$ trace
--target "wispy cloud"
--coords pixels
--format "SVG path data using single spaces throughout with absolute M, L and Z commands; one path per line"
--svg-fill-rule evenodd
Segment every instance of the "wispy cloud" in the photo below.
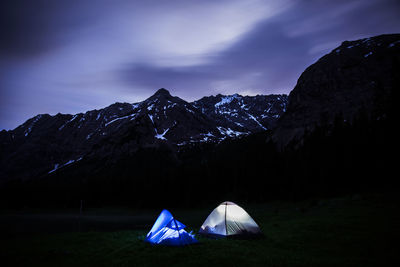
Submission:
M 105 106 L 116 101 L 136 102 L 148 97 L 159 87 L 169 88 L 173 93 L 189 100 L 216 93 L 288 93 L 305 67 L 346 39 L 354 39 L 366 36 L 400 31 L 400 24 L 398 17 L 400 4 L 396 0 L 351 1 L 299 0 L 270 1 L 256 0 L 243 1 L 239 0 L 203 1 L 173 0 L 169 1 L 157 0 L 139 1 L 123 0 L 71 1 L 51 0 L 12 0 L 2 1 L 0 9 L 0 23 L 2 39 L 0 46 L 0 69 L 2 77 L 0 81 L 0 128 L 12 128 L 38 113 L 74 113 Z

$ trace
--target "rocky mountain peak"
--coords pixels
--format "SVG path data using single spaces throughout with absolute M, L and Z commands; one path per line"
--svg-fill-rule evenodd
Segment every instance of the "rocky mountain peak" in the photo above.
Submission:
M 385 107 L 393 95 L 394 90 L 398 89 L 400 85 L 399 75 L 400 71 L 400 34 L 388 34 L 352 41 L 346 41 L 309 67 L 303 72 L 294 88 L 289 95 L 287 111 L 278 122 L 278 126 L 274 133 L 274 140 L 283 146 L 294 139 L 301 140 L 305 131 L 311 131 L 319 124 L 331 125 L 337 117 L 343 117 L 343 120 L 351 122 L 362 108 L 372 119 L 385 116 Z
M 151 106 L 158 107 L 158 109 L 164 109 L 165 106 L 169 106 L 174 103 L 178 105 L 188 105 L 188 102 L 176 96 L 172 96 L 168 90 L 164 88 L 160 88 L 162 89 L 159 89 L 151 96 L 144 101 L 142 102 L 149 107 Z
M 163 88 L 161 88 L 157 90 L 150 98 L 168 98 L 172 97 L 170 93 L 167 89 Z

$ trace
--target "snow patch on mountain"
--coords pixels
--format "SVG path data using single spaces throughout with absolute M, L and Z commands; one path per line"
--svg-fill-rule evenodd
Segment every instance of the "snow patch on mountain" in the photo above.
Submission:
M 154 103 L 151 104 L 151 105 L 147 107 L 147 110 L 150 111 L 153 109 L 154 105 Z
M 71 164 L 79 161 L 82 160 L 83 157 L 82 156 L 80 157 L 79 158 L 74 160 L 70 160 L 63 164 L 56 163 L 54 166 L 54 168 L 50 171 L 47 173 L 49 174 L 54 172 L 63 167 L 67 166 Z
M 400 43 L 400 40 L 396 41 L 392 43 L 389 44 L 388 47 L 389 48 L 396 46 L 395 45 Z
M 114 119 L 109 122 L 106 123 L 105 126 L 106 127 L 112 123 L 116 122 L 117 121 L 129 118 L 134 118 L 136 115 L 136 113 L 135 113 L 128 115 Z
M 223 96 L 219 102 L 215 104 L 216 109 L 217 108 L 223 105 L 225 105 L 231 103 L 234 99 L 238 99 L 241 97 L 237 94 L 233 94 L 235 95 L 227 96 Z
M 154 125 L 153 115 L 149 114 L 148 115 L 148 116 Z
M 73 115 L 73 117 L 68 121 L 60 127 L 59 128 L 58 130 L 61 131 L 65 126 L 73 121 L 77 118 L 79 114 L 75 114 L 77 115 Z
M 161 134 L 157 134 L 156 133 L 155 138 L 164 140 L 168 140 L 163 136 L 170 130 L 169 128 L 167 129 L 162 133 Z
M 249 133 L 243 132 L 235 131 L 230 128 L 226 128 L 221 126 L 217 126 L 217 128 L 221 134 L 226 136 L 233 137 L 237 137 L 241 135 L 245 135 Z
M 267 128 L 266 128 L 252 115 L 248 113 L 247 113 L 251 119 L 255 121 L 262 129 L 267 130 Z
M 373 54 L 374 53 L 370 52 L 364 55 L 365 58 Z

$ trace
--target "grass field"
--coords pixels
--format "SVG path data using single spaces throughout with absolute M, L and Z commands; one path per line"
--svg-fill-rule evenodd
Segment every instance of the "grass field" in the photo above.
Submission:
M 75 224 L 67 229 L 60 228 L 51 233 L 51 225 L 70 217 L 58 213 L 59 219 L 46 224 L 40 214 L 36 213 L 20 215 L 8 212 L 1 213 L 0 266 L 180 266 L 399 266 L 399 249 L 400 225 L 399 206 L 396 201 L 378 196 L 371 195 L 321 200 L 306 201 L 299 203 L 284 203 L 280 202 L 248 205 L 242 205 L 258 223 L 265 236 L 261 239 L 249 240 L 224 239 L 216 240 L 198 237 L 200 244 L 184 247 L 166 247 L 152 246 L 142 241 L 160 211 L 136 211 L 123 210 L 111 212 L 94 210 L 85 212 L 78 232 Z M 189 230 L 196 231 L 214 207 L 210 206 L 208 209 L 182 210 L 170 210 L 177 219 L 189 226 Z M 31 221 L 33 225 L 43 223 L 45 229 L 39 228 L 29 231 Z M 16 222 L 19 226 L 17 232 L 13 227 Z M 25 224 L 27 228 L 25 233 L 21 228 Z M 45 214 L 44 217 L 57 215 Z M 87 231 L 92 228 L 97 231 Z

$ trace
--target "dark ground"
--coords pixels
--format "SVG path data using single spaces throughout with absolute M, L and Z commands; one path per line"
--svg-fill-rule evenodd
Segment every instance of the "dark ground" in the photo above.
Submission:
M 273 202 L 261 204 L 242 205 L 261 227 L 264 237 L 260 239 L 250 240 L 216 240 L 198 237 L 200 244 L 177 248 L 152 246 L 142 241 L 161 210 L 152 210 L 142 211 L 120 208 L 109 208 L 85 210 L 79 218 L 79 211 L 2 211 L 0 218 L 1 231 L 0 250 L 1 266 L 185 266 L 346 266 L 395 266 L 398 259 L 398 245 L 400 233 L 399 203 L 393 198 L 384 197 L 380 195 L 353 195 L 331 199 L 316 199 L 299 202 Z M 216 205 L 200 209 L 170 209 L 174 216 L 196 232 L 207 216 L 218 203 Z

